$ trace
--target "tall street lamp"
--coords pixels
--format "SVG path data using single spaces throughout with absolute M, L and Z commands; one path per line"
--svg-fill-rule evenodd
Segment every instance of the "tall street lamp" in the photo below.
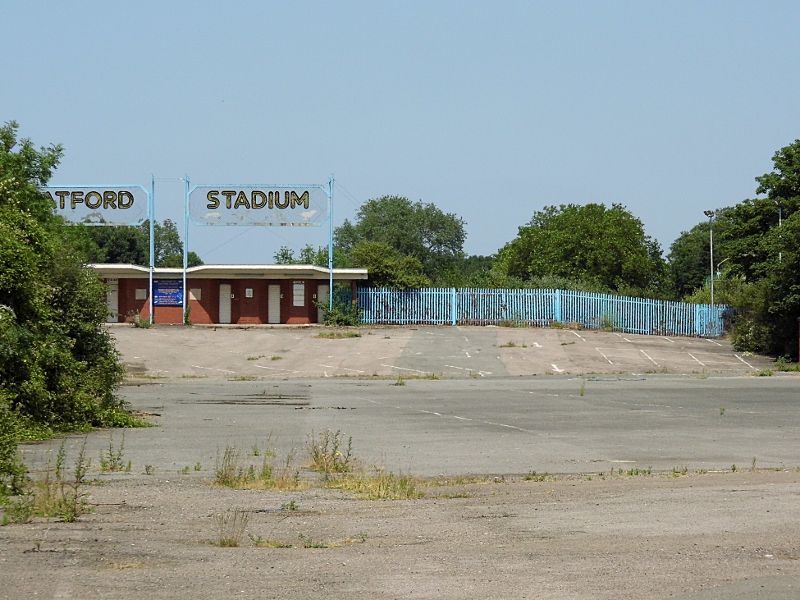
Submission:
M 779 233 L 782 225 L 782 209 L 783 203 L 781 199 L 775 199 L 774 201 L 778 208 L 779 219 Z M 779 234 L 779 242 L 781 246 L 781 250 L 779 250 L 779 262 L 782 262 L 782 239 Z
M 713 245 L 713 218 L 716 212 L 712 210 L 705 210 L 703 214 L 709 218 L 710 249 L 710 264 L 711 286 L 710 290 L 711 294 L 711 311 L 713 315 L 714 303 L 714 268 Z

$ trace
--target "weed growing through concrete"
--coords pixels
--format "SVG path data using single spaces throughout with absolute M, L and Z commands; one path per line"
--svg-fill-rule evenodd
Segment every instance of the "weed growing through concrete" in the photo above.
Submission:
M 124 455 L 124 442 L 125 438 L 123 433 L 118 448 L 114 446 L 113 434 L 109 435 L 108 449 L 100 452 L 99 463 L 102 472 L 119 472 L 123 471 L 127 472 L 131 472 L 131 461 L 125 463 L 123 459 Z
M 687 465 L 682 467 L 673 467 L 671 473 L 672 476 L 675 477 L 683 476 L 688 474 L 688 469 Z
M 286 549 L 294 546 L 290 543 L 279 540 L 270 538 L 264 538 L 260 536 L 255 536 L 251 534 L 247 534 L 253 546 L 258 548 Z
M 217 533 L 217 537 L 212 543 L 220 547 L 239 547 L 246 531 L 250 516 L 247 511 L 240 509 L 233 509 L 214 515 L 214 519 Z
M 200 462 L 196 462 L 194 466 L 194 471 L 197 472 L 201 471 L 202 469 L 202 465 Z
M 322 473 L 327 480 L 331 474 L 340 473 L 346 473 L 352 471 L 354 459 L 352 453 L 352 437 L 348 436 L 346 440 L 344 436 L 340 430 L 335 431 L 327 430 L 315 436 L 312 431 L 306 445 L 306 449 L 312 470 Z
M 393 383 L 390 385 L 397 386 L 405 386 L 406 382 L 404 378 L 400 375 L 396 378 L 398 379 Z
M 352 492 L 362 499 L 371 500 L 405 500 L 422 498 L 424 494 L 417 489 L 417 483 L 414 477 L 402 474 L 396 475 L 390 472 L 378 471 L 372 474 L 362 473 L 338 477 L 329 481 L 328 486 L 333 488 Z
M 735 473 L 737 470 L 737 466 L 736 464 L 732 464 L 731 467 L 731 471 Z
M 85 455 L 86 438 L 84 439 L 74 463 L 72 477 L 68 477 L 65 468 L 66 457 L 65 442 L 61 444 L 56 456 L 55 469 L 47 467 L 44 477 L 39 480 L 27 482 L 22 494 L 8 503 L 3 518 L 3 525 L 28 522 L 32 517 L 59 518 L 65 522 L 73 522 L 80 516 L 90 511 L 85 490 L 85 479 L 91 462 Z
M 525 481 L 543 482 L 548 480 L 553 479 L 548 473 L 538 473 L 535 471 L 531 471 L 523 477 Z
M 354 331 L 324 331 L 319 333 L 316 337 L 323 339 L 340 339 L 357 338 L 361 337 L 361 333 Z
M 149 475 L 153 475 L 155 472 L 155 467 L 149 464 L 144 466 L 144 474 Z
M 293 490 L 302 488 L 299 471 L 294 465 L 294 452 L 289 452 L 281 468 L 277 469 L 273 466 L 274 451 L 265 452 L 260 465 L 243 460 L 240 452 L 235 446 L 226 446 L 225 450 L 222 455 L 217 455 L 214 479 L 215 484 L 236 489 L 278 489 Z
M 585 380 L 582 380 L 581 385 L 579 389 L 579 396 L 584 398 L 586 389 L 586 384 Z
M 720 407 L 719 412 L 720 416 L 724 416 L 725 414 L 725 407 Z
M 757 458 L 755 457 L 752 458 L 751 468 L 751 472 L 757 472 Z
M 188 475 L 190 471 L 190 469 L 188 465 L 182 467 L 176 472 L 181 475 Z

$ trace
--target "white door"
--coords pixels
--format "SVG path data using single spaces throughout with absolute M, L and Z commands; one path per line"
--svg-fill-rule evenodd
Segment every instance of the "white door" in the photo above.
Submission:
M 118 280 L 107 280 L 107 322 L 115 323 L 118 322 L 119 310 L 119 303 Z
M 329 289 L 330 289 L 328 284 L 322 284 L 317 286 L 317 301 L 318 305 L 323 305 L 327 307 L 329 303 Z M 317 312 L 317 322 L 321 324 L 324 320 L 325 313 L 322 309 L 318 307 Z
M 277 284 L 270 284 L 268 287 L 268 324 L 278 324 L 281 322 L 280 315 L 281 291 L 281 286 Z
M 219 293 L 219 323 L 224 324 L 231 324 L 231 284 L 220 284 Z

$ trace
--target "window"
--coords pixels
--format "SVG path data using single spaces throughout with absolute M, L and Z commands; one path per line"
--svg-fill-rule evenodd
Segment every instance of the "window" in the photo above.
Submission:
M 293 306 L 298 307 L 305 306 L 305 281 L 293 281 Z
M 247 287 L 249 288 L 245 288 L 245 297 L 248 298 L 252 298 L 254 297 L 254 293 L 253 288 Z

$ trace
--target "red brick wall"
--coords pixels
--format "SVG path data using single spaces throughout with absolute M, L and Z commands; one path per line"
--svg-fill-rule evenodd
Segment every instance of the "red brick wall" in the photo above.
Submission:
M 231 322 L 238 324 L 264 324 L 268 322 L 268 310 L 267 297 L 269 284 L 279 284 L 281 288 L 281 323 L 304 324 L 317 322 L 317 309 L 315 303 L 318 298 L 318 285 L 327 285 L 327 281 L 305 280 L 304 307 L 293 307 L 293 280 L 271 280 L 249 279 L 236 280 L 214 279 L 188 279 L 187 290 L 200 289 L 200 300 L 193 299 L 187 294 L 190 311 L 189 318 L 192 323 L 201 324 L 219 323 L 219 285 L 225 283 L 230 284 L 234 297 L 231 301 Z M 149 293 L 149 278 L 124 279 L 120 278 L 118 283 L 119 297 L 118 309 L 120 322 L 129 321 L 131 314 L 136 313 L 143 319 L 149 319 L 149 299 L 135 300 L 135 289 L 144 289 Z M 154 322 L 158 324 L 183 324 L 182 306 L 155 306 L 154 311 Z M 246 288 L 253 288 L 253 298 L 246 298 Z

